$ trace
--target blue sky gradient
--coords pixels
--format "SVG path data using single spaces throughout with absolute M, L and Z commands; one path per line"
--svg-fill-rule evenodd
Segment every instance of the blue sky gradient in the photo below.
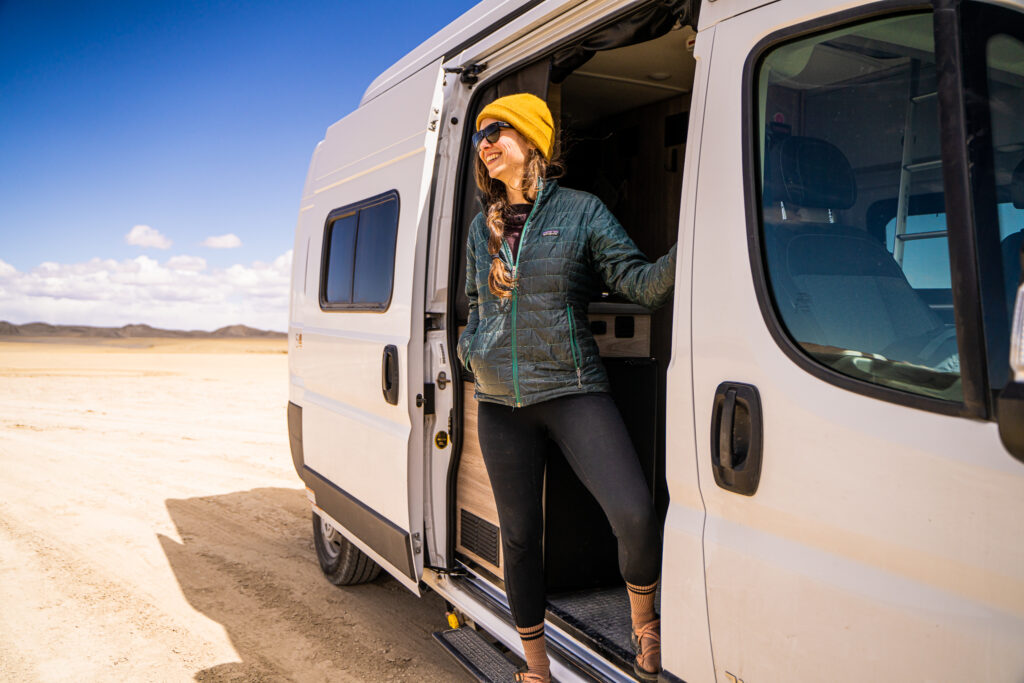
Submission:
M 161 267 L 174 257 L 193 259 L 190 271 L 207 273 L 255 263 L 271 264 L 291 248 L 301 189 L 312 150 L 328 126 L 355 108 L 366 87 L 382 71 L 472 6 L 472 1 L 435 3 L 159 1 L 79 3 L 13 0 L 0 5 L 0 320 L 84 324 L 169 323 L 163 316 L 141 320 L 145 307 L 97 315 L 98 308 L 12 300 L 14 289 L 25 290 L 28 276 L 46 262 L 50 273 L 64 273 L 71 264 L 120 263 L 145 256 Z M 170 248 L 143 247 L 125 242 L 135 225 L 147 225 L 171 242 Z M 240 247 L 219 249 L 201 245 L 208 237 L 237 235 Z M 207 328 L 246 320 L 197 318 L 194 326 Z M 45 278 L 36 276 L 36 298 Z M 76 288 L 50 289 L 56 296 Z M 76 319 L 46 319 L 56 314 Z

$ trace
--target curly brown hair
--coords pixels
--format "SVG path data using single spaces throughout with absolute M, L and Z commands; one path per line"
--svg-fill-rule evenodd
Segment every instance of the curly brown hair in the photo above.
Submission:
M 477 186 L 483 194 L 485 219 L 489 231 L 488 242 L 488 250 L 492 257 L 488 280 L 488 286 L 491 293 L 500 298 L 510 297 L 516 287 L 517 283 L 505 264 L 498 256 L 504 237 L 504 217 L 510 206 L 505 183 L 497 179 L 491 178 L 483 161 L 477 153 L 475 165 L 475 178 Z M 540 151 L 531 147 L 528 154 L 520 184 L 525 198 L 531 203 L 535 201 L 540 189 L 542 180 L 559 176 L 565 171 L 560 161 L 546 159 Z

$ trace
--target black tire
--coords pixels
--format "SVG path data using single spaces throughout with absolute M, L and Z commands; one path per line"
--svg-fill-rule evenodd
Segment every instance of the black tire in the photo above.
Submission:
M 315 512 L 313 512 L 312 519 L 314 543 L 319 564 L 326 578 L 332 583 L 340 586 L 355 585 L 373 581 L 379 574 L 382 568 Z

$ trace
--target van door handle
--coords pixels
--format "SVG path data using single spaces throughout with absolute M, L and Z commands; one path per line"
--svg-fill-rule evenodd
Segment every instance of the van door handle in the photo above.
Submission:
M 763 434 L 761 405 L 758 390 L 752 385 L 724 381 L 716 390 L 712 414 L 711 443 L 711 454 L 714 477 L 717 485 L 727 490 L 744 495 L 752 496 L 756 492 L 759 482 L 762 458 Z
M 384 348 L 382 362 L 382 390 L 384 398 L 389 404 L 397 405 L 398 401 L 399 387 L 398 352 L 396 345 L 388 345 Z

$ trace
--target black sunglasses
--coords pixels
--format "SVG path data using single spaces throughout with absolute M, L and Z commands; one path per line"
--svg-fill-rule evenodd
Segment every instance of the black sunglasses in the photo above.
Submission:
M 493 144 L 499 140 L 502 128 L 514 129 L 511 124 L 501 121 L 495 121 L 473 134 L 472 139 L 473 147 L 478 148 L 484 139 Z

